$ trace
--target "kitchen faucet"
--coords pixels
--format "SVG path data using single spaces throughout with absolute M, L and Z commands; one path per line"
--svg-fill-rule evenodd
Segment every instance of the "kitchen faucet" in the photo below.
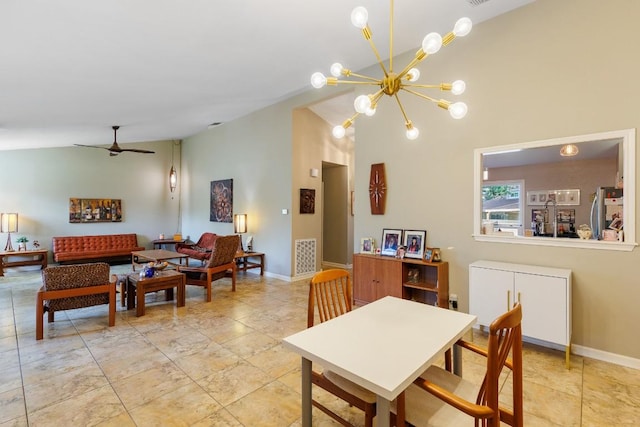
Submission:
M 555 199 L 552 198 L 547 200 L 544 206 L 546 210 L 548 207 L 549 203 L 551 203 L 553 208 L 553 237 L 556 238 L 557 236 L 557 220 L 556 209 L 557 205 Z

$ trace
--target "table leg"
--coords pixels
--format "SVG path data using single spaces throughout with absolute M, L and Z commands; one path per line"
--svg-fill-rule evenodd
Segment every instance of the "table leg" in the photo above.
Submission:
M 0 256 L 0 277 L 3 276 L 4 276 L 4 256 Z
M 390 401 L 378 395 L 376 398 L 376 414 L 377 414 L 376 418 L 378 427 L 390 427 Z
M 169 288 L 165 290 L 165 300 L 168 301 L 172 301 L 174 297 L 173 292 L 173 288 Z
M 302 375 L 302 427 L 312 427 L 312 406 L 311 383 L 311 376 L 312 362 L 304 357 L 302 359 L 302 369 L 301 367 Z
M 184 275 L 183 274 L 177 286 L 177 307 L 181 307 L 185 306 L 186 292 L 186 279 Z
M 454 344 L 453 347 L 453 373 L 458 376 L 462 378 L 462 352 L 460 347 L 456 344 Z
M 135 304 L 136 288 L 128 279 L 125 279 L 124 287 L 125 285 L 127 289 L 126 293 L 127 309 L 127 310 L 131 310 L 131 309 L 135 308 Z
M 136 292 L 136 304 L 137 302 L 136 311 L 136 316 L 139 317 L 144 315 L 145 313 L 145 292 L 144 285 L 142 281 L 137 283 Z

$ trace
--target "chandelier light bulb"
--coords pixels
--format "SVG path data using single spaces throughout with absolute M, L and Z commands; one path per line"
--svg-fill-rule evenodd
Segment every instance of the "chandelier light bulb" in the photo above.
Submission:
M 369 107 L 365 112 L 364 114 L 367 116 L 371 117 L 371 116 L 375 115 L 376 111 L 376 108 Z
M 409 82 L 414 82 L 418 80 L 420 76 L 420 71 L 416 68 L 412 68 L 407 73 Z
M 442 37 L 437 32 L 432 32 L 427 35 L 423 40 L 422 45 L 422 49 L 425 53 L 429 54 L 433 54 L 437 53 L 440 49 L 442 45 Z
M 472 27 L 472 22 L 469 18 L 465 17 L 459 19 L 456 23 L 454 27 L 453 33 L 454 33 L 456 37 L 463 37 L 467 35 L 471 31 Z
M 342 64 L 338 63 L 334 63 L 333 65 L 332 63 L 330 70 L 331 74 L 335 77 L 340 77 L 342 73 L 343 68 Z
M 356 112 L 361 113 L 366 113 L 367 110 L 371 108 L 371 100 L 368 95 L 360 95 L 355 99 L 354 104 L 354 108 Z
M 333 127 L 332 133 L 335 138 L 339 139 L 344 137 L 346 133 L 346 129 L 342 126 L 340 125 Z
M 463 94 L 466 88 L 466 83 L 461 80 L 457 80 L 452 83 L 452 88 L 451 90 L 452 94 L 457 95 Z
M 415 127 L 411 126 L 411 128 L 408 128 L 406 132 L 406 135 L 407 139 L 412 140 L 414 140 L 418 138 L 419 134 L 419 129 Z
M 448 109 L 449 112 L 452 118 L 457 119 L 461 119 L 465 117 L 467 113 L 468 109 L 466 104 L 462 102 L 456 102 L 458 103 L 451 104 Z
M 319 89 L 325 86 L 327 82 L 326 78 L 323 74 L 319 72 L 316 72 L 312 74 L 311 79 L 311 83 L 314 88 Z
M 351 14 L 351 21 L 354 26 L 360 29 L 364 29 L 367 25 L 368 19 L 368 12 L 366 8 L 360 6 L 355 8 L 354 8 Z

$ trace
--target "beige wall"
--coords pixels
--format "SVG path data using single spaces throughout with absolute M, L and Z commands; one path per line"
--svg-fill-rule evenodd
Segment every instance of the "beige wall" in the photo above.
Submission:
M 168 178 L 171 161 L 172 140 L 134 144 L 126 144 L 126 148 L 139 148 L 156 151 L 153 155 L 125 153 L 110 158 L 108 151 L 75 147 L 0 151 L 0 212 L 17 212 L 19 216 L 19 232 L 11 235 L 15 246 L 15 239 L 20 236 L 27 236 L 29 249 L 34 240 L 38 240 L 42 248 L 50 249 L 52 236 L 124 233 L 137 233 L 139 244 L 150 248 L 150 241 L 157 238 L 160 233 L 172 235 L 178 227 L 179 194 L 182 183 L 180 179 L 175 193 L 169 193 Z M 93 198 L 113 198 L 122 200 L 123 221 L 118 223 L 69 224 L 69 201 L 70 197 Z M 174 152 L 175 165 L 180 173 L 180 152 L 177 146 Z M 3 233 L 0 237 L 3 246 L 8 236 Z M 109 141 L 109 133 L 105 132 L 105 141 Z
M 639 35 L 636 22 L 640 12 L 640 2 L 620 0 L 605 2 L 597 0 L 538 0 L 532 4 L 476 26 L 467 38 L 456 40 L 420 66 L 425 80 L 436 82 L 461 78 L 467 82 L 467 91 L 462 97 L 469 106 L 469 115 L 462 121 L 451 120 L 446 113 L 421 99 L 402 96 L 407 113 L 421 131 L 420 139 L 409 142 L 404 137 L 404 128 L 395 104 L 389 98 L 380 103 L 375 119 L 358 121 L 356 131 L 356 202 L 355 240 L 368 235 L 380 236 L 384 227 L 427 229 L 427 244 L 442 248 L 443 258 L 450 262 L 450 292 L 458 294 L 461 310 L 468 310 L 468 264 L 481 259 L 569 268 L 573 270 L 573 342 L 580 346 L 640 359 L 640 341 L 632 339 L 640 322 L 638 272 L 640 251 L 624 252 L 553 247 L 538 247 L 474 241 L 471 236 L 473 228 L 473 150 L 477 148 L 638 127 L 640 123 L 637 101 L 640 97 L 640 57 L 634 53 Z M 370 163 L 385 162 L 389 188 L 386 216 L 373 216 L 367 213 L 366 195 Z M 411 57 L 404 55 L 393 63 L 406 64 Z

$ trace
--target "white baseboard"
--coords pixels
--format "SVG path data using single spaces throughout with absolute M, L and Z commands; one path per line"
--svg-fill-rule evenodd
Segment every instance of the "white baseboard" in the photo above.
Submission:
M 347 269 L 348 270 L 352 268 L 352 264 L 343 264 L 331 262 L 323 261 L 322 264 L 322 266 L 333 268 Z
M 572 346 L 572 353 L 578 355 L 618 365 L 640 370 L 640 359 L 637 359 L 626 356 L 578 345 L 574 344 Z

